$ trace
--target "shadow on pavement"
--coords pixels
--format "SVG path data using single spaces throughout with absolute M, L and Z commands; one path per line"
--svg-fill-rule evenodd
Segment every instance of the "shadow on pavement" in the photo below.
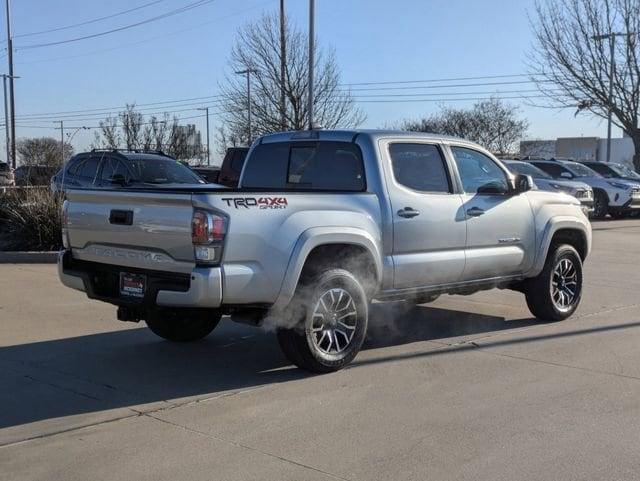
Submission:
M 274 334 L 224 321 L 206 340 L 190 344 L 175 344 L 161 340 L 145 328 L 125 330 L 0 348 L 0 407 L 0 427 L 16 426 L 41 420 L 190 397 L 211 397 L 225 392 L 300 379 L 311 375 L 291 366 L 281 353 Z M 396 303 L 388 305 L 374 305 L 371 314 L 370 335 L 364 348 L 369 349 L 466 335 L 492 332 L 534 324 L 535 320 L 506 321 L 502 318 L 422 306 L 411 308 Z M 400 355 L 378 359 L 372 362 L 392 360 Z M 358 365 L 370 363 L 362 360 Z

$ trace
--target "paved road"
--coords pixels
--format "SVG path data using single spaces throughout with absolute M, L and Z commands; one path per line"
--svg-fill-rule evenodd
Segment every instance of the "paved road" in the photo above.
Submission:
M 640 221 L 620 221 L 595 224 L 594 252 L 586 267 L 587 286 L 582 306 L 572 319 L 558 324 L 539 324 L 530 317 L 521 295 L 507 291 L 491 291 L 467 297 L 444 297 L 430 305 L 409 309 L 400 304 L 374 306 L 372 336 L 352 367 L 333 375 L 312 376 L 291 367 L 278 350 L 273 334 L 225 322 L 205 341 L 190 345 L 174 345 L 157 339 L 143 327 L 115 322 L 113 307 L 90 301 L 58 284 L 53 266 L 0 265 L 0 480 L 330 480 L 604 480 L 639 479 L 640 464 Z

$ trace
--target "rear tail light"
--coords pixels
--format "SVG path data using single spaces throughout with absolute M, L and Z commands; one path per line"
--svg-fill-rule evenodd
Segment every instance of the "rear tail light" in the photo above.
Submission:
M 62 211 L 62 220 L 61 218 L 62 226 L 62 244 L 65 249 L 69 249 L 70 247 L 68 228 L 68 201 L 65 200 L 63 204 Z
M 219 264 L 222 257 L 222 253 L 227 227 L 227 221 L 226 217 L 202 210 L 195 210 L 193 214 L 192 223 L 192 240 L 196 262 L 200 264 L 215 265 Z

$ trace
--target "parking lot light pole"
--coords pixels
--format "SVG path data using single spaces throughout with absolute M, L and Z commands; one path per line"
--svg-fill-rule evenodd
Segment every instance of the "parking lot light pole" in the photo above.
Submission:
M 309 126 L 309 130 L 313 130 L 314 126 L 314 79 L 315 57 L 315 0 L 309 0 L 309 50 L 308 54 L 309 60 L 308 71 L 308 104 Z
M 635 32 L 611 32 L 611 33 L 593 36 L 592 39 L 598 41 L 602 41 L 608 39 L 610 40 L 610 67 L 609 82 L 608 105 L 608 122 L 607 145 L 606 161 L 608 164 L 611 160 L 612 123 L 612 115 L 613 111 L 612 107 L 613 103 L 613 92 L 615 69 L 615 45 L 616 37 L 624 37 L 629 38 L 635 34 Z
M 248 69 L 234 72 L 239 75 L 246 75 L 247 93 L 247 111 L 248 133 L 248 145 L 250 146 L 252 142 L 252 127 L 251 88 L 251 81 L 250 77 L 252 73 L 258 73 L 255 69 L 248 68 Z
M 3 81 L 4 103 L 5 130 L 6 146 L 7 165 L 11 168 L 10 139 L 9 129 L 8 112 L 7 86 L 7 81 L 8 75 L 3 73 Z
M 210 146 L 209 125 L 209 107 L 201 107 L 203 108 L 198 108 L 197 110 L 206 112 L 206 121 L 207 153 L 207 164 L 209 167 L 210 163 Z

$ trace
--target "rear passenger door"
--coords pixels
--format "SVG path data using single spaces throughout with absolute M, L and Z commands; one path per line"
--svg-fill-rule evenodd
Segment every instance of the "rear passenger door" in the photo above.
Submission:
M 384 141 L 381 146 L 381 152 L 389 158 L 384 164 L 393 217 L 393 243 L 394 289 L 415 288 L 453 283 L 461 278 L 465 263 L 466 228 L 461 198 L 454 187 L 450 167 L 439 144 L 400 139 Z

